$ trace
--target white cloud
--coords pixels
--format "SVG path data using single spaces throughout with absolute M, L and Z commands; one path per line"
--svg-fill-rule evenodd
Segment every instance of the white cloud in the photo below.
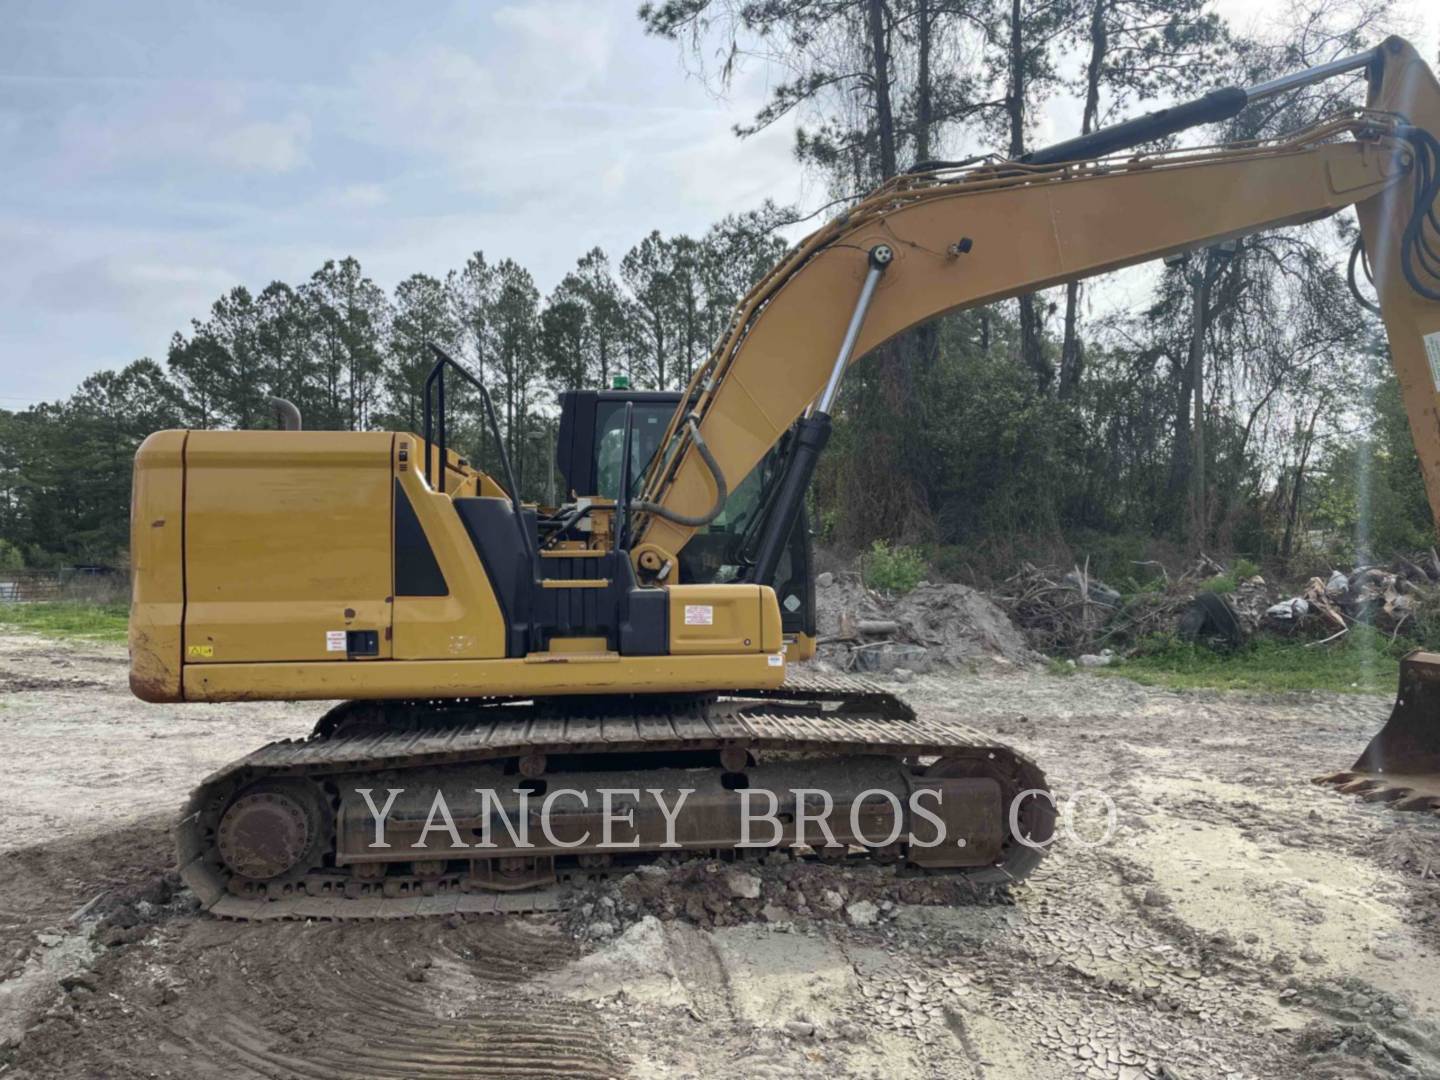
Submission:
M 380 184 L 366 183 L 358 183 L 345 186 L 334 191 L 327 200 L 331 205 L 345 209 L 354 210 L 373 209 L 386 203 L 388 198 L 384 188 Z
M 526 4 L 501 7 L 494 12 L 494 22 L 499 27 L 517 32 L 528 55 L 523 58 L 524 66 L 534 71 L 545 71 L 562 85 L 601 76 L 610 68 L 613 34 L 613 11 L 584 0 L 527 0 Z
M 312 124 L 305 114 L 292 108 L 277 119 L 254 115 L 261 110 L 243 89 L 221 84 L 176 88 L 165 94 L 149 90 L 81 101 L 66 108 L 55 125 L 54 137 L 60 152 L 56 162 L 68 173 L 104 173 L 123 167 L 148 166 L 159 161 L 172 170 L 179 163 L 202 163 L 245 172 L 286 173 L 305 163 Z
M 653 164 L 661 167 L 667 179 L 686 204 L 700 209 L 713 219 L 728 212 L 757 206 L 768 197 L 784 202 L 798 195 L 801 167 L 793 157 L 794 129 L 787 125 L 775 125 L 742 141 L 736 138 L 726 122 L 708 125 L 703 137 L 692 141 L 677 139 Z
M 278 121 L 255 121 L 243 124 L 214 138 L 209 145 L 209 153 L 218 162 L 245 171 L 286 173 L 307 162 L 306 148 L 310 135 L 310 122 L 304 115 L 292 113 Z
M 476 140 L 484 138 L 496 95 L 495 78 L 474 57 L 448 45 L 434 45 L 374 55 L 352 70 L 354 109 L 349 117 L 368 140 L 395 149 L 468 156 Z
M 226 268 L 137 259 L 105 255 L 77 260 L 35 277 L 28 290 L 28 300 L 56 310 L 92 313 L 105 310 L 138 313 L 162 305 L 168 309 L 183 308 L 198 317 L 224 291 L 236 283 L 235 275 Z
M 425 19 L 402 13 L 358 23 L 344 50 L 314 50 L 332 29 L 321 15 L 297 14 L 293 34 L 249 20 L 219 36 L 210 0 L 195 0 L 211 14 L 151 39 L 120 16 L 101 18 L 99 31 L 130 41 L 133 49 L 105 51 L 106 73 L 60 74 L 26 92 L 15 131 L 0 107 L 0 146 L 10 130 L 15 197 L 0 225 L 0 367 L 27 366 L 26 394 L 60 397 L 86 373 L 142 355 L 163 356 L 169 337 L 237 283 L 257 291 L 274 279 L 300 283 L 325 259 L 353 254 L 386 289 L 417 270 L 441 276 L 477 249 L 522 262 L 548 291 L 588 248 L 600 244 L 616 259 L 649 230 L 700 233 L 723 213 L 800 193 L 787 125 L 762 138 L 737 142 L 729 127 L 752 113 L 765 92 L 762 79 L 741 81 L 732 100 L 720 101 L 682 73 L 674 45 L 643 34 L 631 0 L 544 0 L 498 6 L 462 5 Z
M 612 162 L 600 172 L 598 179 L 598 187 L 600 192 L 607 196 L 615 196 L 622 191 L 626 182 L 628 170 L 626 161 L 622 159 Z

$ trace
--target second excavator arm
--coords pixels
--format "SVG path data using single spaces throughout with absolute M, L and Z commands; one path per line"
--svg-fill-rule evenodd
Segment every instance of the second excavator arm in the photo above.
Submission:
M 773 501 L 782 516 L 766 531 L 783 538 L 828 430 L 829 412 L 846 365 L 907 329 L 948 312 L 995 301 L 1266 229 L 1311 221 L 1358 203 L 1362 233 L 1432 504 L 1440 507 L 1440 262 L 1435 200 L 1440 188 L 1440 84 L 1411 46 L 1394 37 L 1370 53 L 1248 91 L 1222 91 L 1161 114 L 1033 154 L 1029 160 L 958 169 L 939 167 L 894 179 L 803 241 L 742 300 L 724 338 L 695 376 L 633 509 L 638 512 L 631 555 L 642 575 L 664 582 L 689 537 L 723 506 L 725 495 L 801 417 L 786 476 Z M 1160 154 L 1096 159 L 1095 155 L 1238 111 L 1249 98 L 1364 65 L 1370 72 L 1369 106 L 1276 140 Z M 763 582 L 767 548 L 762 539 L 755 580 Z

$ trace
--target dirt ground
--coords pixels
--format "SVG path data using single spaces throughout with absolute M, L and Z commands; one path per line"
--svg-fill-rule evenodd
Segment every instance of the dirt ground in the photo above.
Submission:
M 924 712 L 955 714 L 1020 746 L 1044 765 L 1062 797 L 1088 787 L 1106 793 L 1119 811 L 1111 842 L 1090 847 L 1104 822 L 1095 797 L 1037 874 L 1005 898 L 955 906 L 855 902 L 861 885 L 798 883 L 813 898 L 813 918 L 766 903 L 783 868 L 759 867 L 765 915 L 719 928 L 651 915 L 601 894 L 580 914 L 398 923 L 242 925 L 200 915 L 169 873 L 169 823 L 190 787 L 212 769 L 268 740 L 307 734 L 316 705 L 146 706 L 127 694 L 123 651 L 4 635 L 0 640 L 0 727 L 5 765 L 0 803 L 0 1077 L 710 1077 L 1174 1078 L 1440 1076 L 1440 883 L 1440 821 L 1360 803 L 1308 783 L 1310 777 L 1348 764 L 1385 717 L 1389 702 L 1360 696 L 1248 696 L 1146 689 L 1120 679 L 1017 670 L 919 677 L 902 689 Z

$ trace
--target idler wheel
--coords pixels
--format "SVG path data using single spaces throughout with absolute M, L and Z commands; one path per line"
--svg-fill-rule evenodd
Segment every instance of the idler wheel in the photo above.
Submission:
M 216 844 L 222 862 L 235 875 L 257 881 L 269 881 L 297 872 L 302 873 L 316 864 L 323 853 L 325 807 L 319 792 L 307 783 L 262 782 L 242 791 L 223 813 L 217 831 Z
M 1000 783 L 1006 816 L 1004 841 L 1000 860 L 992 866 L 972 869 L 965 873 L 968 879 L 978 884 L 991 885 L 1023 880 L 1039 865 L 1053 836 L 1057 814 L 1054 802 L 1032 794 L 1019 804 L 1016 815 L 1020 833 L 1040 847 L 1023 844 L 1011 833 L 1009 815 L 1012 801 L 1027 791 L 1049 791 L 1049 786 L 1042 772 L 1031 763 L 998 748 L 980 756 L 941 758 L 924 771 L 926 777 L 956 778 L 991 777 Z

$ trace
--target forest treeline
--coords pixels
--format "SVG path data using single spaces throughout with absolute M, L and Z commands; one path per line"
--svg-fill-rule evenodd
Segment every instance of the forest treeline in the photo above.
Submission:
M 1429 544 L 1430 517 L 1379 323 L 1352 296 L 1343 270 L 1354 219 L 1350 214 L 1167 262 L 1117 306 L 1100 284 L 1072 285 L 945 317 L 888 343 L 852 370 L 838 408 L 836 436 L 812 492 L 821 539 L 852 549 L 880 538 L 925 546 L 942 569 L 968 549 L 1019 545 L 1017 539 L 1163 537 L 1178 546 L 1292 558 L 1319 543 L 1384 549 Z M 125 559 L 130 460 L 141 438 L 160 427 L 273 427 L 269 396 L 293 400 L 312 429 L 420 428 L 428 340 L 460 356 L 490 390 L 526 498 L 553 500 L 555 396 L 563 388 L 607 385 L 619 374 L 639 388 L 678 388 L 708 353 L 741 296 L 784 252 L 800 212 L 771 204 L 721 220 L 699 237 L 649 234 L 616 261 L 594 248 L 544 297 L 524 265 L 481 250 L 449 272 L 412 274 L 387 293 L 353 257 L 326 262 L 306 282 L 234 287 L 172 338 L 165 356 L 90 376 L 69 399 L 0 414 L 0 564 L 117 563 Z M 1248 36 L 1227 25 L 1204 0 L 679 0 L 642 5 L 638 17 L 720 93 L 747 64 L 766 64 L 771 97 L 736 133 L 741 138 L 797 116 L 796 162 L 823 182 L 828 214 L 917 162 L 984 151 L 1015 157 L 1031 148 L 1042 115 L 1078 115 L 1081 132 L 1226 83 L 1246 85 L 1369 46 L 1391 28 L 1387 0 L 1294 7 L 1271 37 Z M 1266 103 L 1200 135 L 1205 142 L 1272 136 L 1352 105 L 1361 91 L 1341 80 Z M 458 440 L 483 464 L 495 460 L 481 437 L 473 401 L 455 401 Z
M 273 282 L 257 294 L 239 284 L 215 301 L 207 314 L 173 336 L 163 364 L 148 358 L 88 377 L 69 399 L 0 415 L 0 564 L 114 563 L 127 544 L 130 461 L 144 436 L 162 428 L 274 428 L 273 395 L 295 403 L 308 430 L 423 429 L 423 385 L 434 361 L 426 345 L 433 342 L 464 361 L 490 391 L 510 457 L 526 497 L 545 500 L 561 495 L 554 470 L 555 396 L 559 389 L 610 386 L 617 375 L 642 388 L 683 386 L 751 283 L 783 254 L 786 244 L 773 233 L 774 207 L 767 207 L 721 220 L 700 237 L 647 235 L 614 265 L 602 249 L 589 250 L 544 299 L 528 270 L 510 258 L 491 261 L 480 251 L 443 277 L 416 272 L 386 293 L 353 257 L 328 261 L 302 283 Z M 492 468 L 497 451 L 483 436 L 478 400 L 451 380 L 447 410 L 452 441 Z

